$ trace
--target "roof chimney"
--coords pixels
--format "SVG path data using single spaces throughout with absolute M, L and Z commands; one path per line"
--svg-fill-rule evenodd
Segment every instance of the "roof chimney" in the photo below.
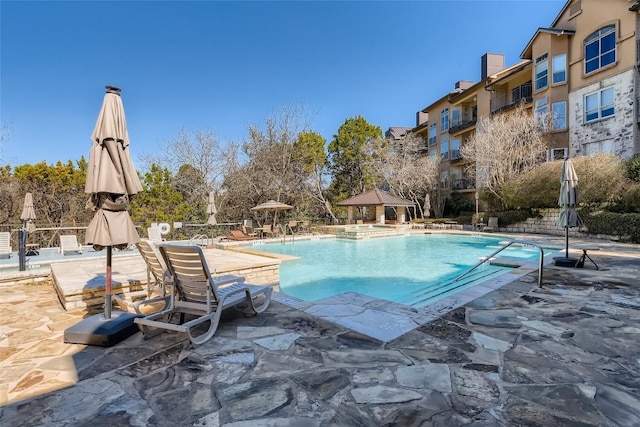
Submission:
M 490 53 L 485 53 L 481 58 L 481 81 L 486 80 L 489 76 L 501 71 L 505 69 L 504 60 L 504 55 L 500 54 Z

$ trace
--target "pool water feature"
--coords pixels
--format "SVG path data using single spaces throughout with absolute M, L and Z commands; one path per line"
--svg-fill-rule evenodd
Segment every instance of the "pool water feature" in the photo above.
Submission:
M 299 258 L 285 261 L 280 266 L 280 290 L 285 294 L 307 301 L 314 301 L 346 292 L 355 292 L 382 299 L 419 307 L 427 305 L 441 298 L 508 271 L 509 267 L 494 265 L 483 266 L 461 282 L 452 282 L 455 278 L 475 265 L 481 257 L 486 257 L 500 247 L 500 239 L 479 236 L 461 235 L 412 234 L 410 235 L 361 240 L 337 239 L 324 239 L 320 241 L 297 241 L 292 244 L 266 244 L 260 246 L 260 250 Z M 518 261 L 525 262 L 538 260 L 539 254 L 538 248 L 521 247 L 508 248 L 500 254 L 509 259 L 511 264 Z

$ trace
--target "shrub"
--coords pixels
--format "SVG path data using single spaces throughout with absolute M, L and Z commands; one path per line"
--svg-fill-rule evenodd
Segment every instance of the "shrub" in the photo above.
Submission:
M 625 167 L 622 161 L 614 155 L 600 155 L 580 157 L 572 159 L 579 180 L 580 196 L 580 203 L 584 204 L 599 203 L 615 203 L 622 200 L 626 193 L 626 188 L 629 184 Z M 536 208 L 557 207 L 560 185 L 560 179 L 563 161 L 555 161 L 541 164 L 529 171 L 520 175 L 503 186 L 504 197 L 509 206 L 517 206 L 523 208 Z
M 640 243 L 640 214 L 636 213 L 622 213 L 608 212 L 601 210 L 590 212 L 585 209 L 579 209 L 579 213 L 583 221 L 583 223 L 588 229 L 590 234 L 620 235 L 623 241 L 628 241 L 632 243 Z
M 537 216 L 537 214 L 535 214 L 529 209 L 519 209 L 517 210 L 511 210 L 505 211 L 489 214 L 486 216 L 496 216 L 499 218 L 498 221 L 499 226 L 504 227 L 513 224 L 525 221 L 529 218 Z
M 640 156 L 636 155 L 625 162 L 625 166 L 627 178 L 632 181 L 636 182 L 640 182 Z

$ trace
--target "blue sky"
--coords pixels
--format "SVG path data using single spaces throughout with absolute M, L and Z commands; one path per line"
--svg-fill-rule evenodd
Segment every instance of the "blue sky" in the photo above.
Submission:
M 281 2 L 159 1 L 49 1 L 1 1 L 0 123 L 12 126 L 12 132 L 0 151 L 0 165 L 75 160 L 88 155 L 91 135 L 107 84 L 121 87 L 134 161 L 142 154 L 153 153 L 160 142 L 171 141 L 180 130 L 214 130 L 222 143 L 245 140 L 247 124 L 263 124 L 265 118 L 284 106 L 303 105 L 309 110 L 311 128 L 330 141 L 345 119 L 359 115 L 385 130 L 391 126 L 415 126 L 415 113 L 453 89 L 457 80 L 480 80 L 480 58 L 485 52 L 504 53 L 507 67 L 519 61 L 519 55 L 538 27 L 549 26 L 565 4 L 565 0 L 444 1 L 378 2 L 354 1 L 285 1 Z

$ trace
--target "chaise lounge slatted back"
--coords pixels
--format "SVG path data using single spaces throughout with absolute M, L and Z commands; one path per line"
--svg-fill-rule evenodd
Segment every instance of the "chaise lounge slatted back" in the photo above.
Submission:
M 162 236 L 161 231 L 159 227 L 149 227 L 148 229 L 147 227 L 148 238 L 151 242 L 158 245 L 162 243 L 164 240 Z
M 0 258 L 10 258 L 12 250 L 11 249 L 10 232 L 0 232 Z
M 167 308 L 169 303 L 172 280 L 171 276 L 160 256 L 155 245 L 150 240 L 142 239 L 136 245 L 147 267 L 147 274 L 146 289 L 138 291 L 130 292 L 130 300 L 120 295 L 114 295 L 113 298 L 123 311 L 134 312 L 137 314 L 147 314 L 152 311 L 156 311 Z
M 84 251 L 83 250 L 82 246 L 78 244 L 77 237 L 76 235 L 60 235 L 60 252 L 64 255 L 68 255 L 66 254 L 71 252 L 75 253 L 80 254 Z
M 197 246 L 163 245 L 159 249 L 173 279 L 172 293 L 168 309 L 135 320 L 146 336 L 155 335 L 161 328 L 186 333 L 193 345 L 203 344 L 215 334 L 223 310 L 230 307 L 245 304 L 250 312 L 257 314 L 265 310 L 269 305 L 272 291 L 271 287 L 245 284 L 244 278 L 236 276 L 212 276 L 202 249 Z M 196 318 L 181 324 L 170 323 L 174 313 L 195 314 Z M 207 323 L 209 325 L 204 332 L 196 326 Z M 258 300 L 261 304 L 257 305 Z

